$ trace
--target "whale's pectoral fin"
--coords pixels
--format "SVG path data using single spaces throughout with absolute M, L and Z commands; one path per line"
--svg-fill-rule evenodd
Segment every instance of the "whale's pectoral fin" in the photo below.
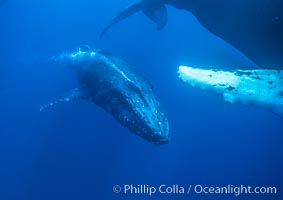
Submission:
M 59 98 L 54 100 L 54 101 L 51 102 L 46 105 L 42 106 L 40 109 L 40 111 L 45 110 L 47 108 L 55 105 L 62 102 L 67 102 L 71 101 L 75 99 L 81 98 L 85 98 L 85 96 L 84 92 L 82 92 L 79 88 L 75 88 L 71 90 L 66 94 Z
M 100 35 L 100 38 L 103 37 L 103 36 L 109 28 L 118 23 L 122 21 L 128 17 L 142 10 L 144 6 L 144 2 L 143 1 L 140 1 L 136 2 L 125 9 L 112 19 L 110 22 L 104 29 Z
M 222 70 L 202 69 L 185 66 L 180 66 L 178 72 L 181 79 L 185 82 L 195 87 L 208 90 L 223 95 L 224 100 L 230 103 L 238 102 L 244 104 L 244 105 L 249 104 L 269 109 L 283 118 L 283 75 L 282 71 L 278 70 L 265 69 L 251 70 L 242 70 L 226 71 Z
M 166 5 L 160 5 L 157 7 L 151 8 L 147 8 L 143 9 L 143 13 L 153 21 L 156 23 L 158 31 L 164 28 L 166 26 L 167 22 L 167 10 L 165 6 Z

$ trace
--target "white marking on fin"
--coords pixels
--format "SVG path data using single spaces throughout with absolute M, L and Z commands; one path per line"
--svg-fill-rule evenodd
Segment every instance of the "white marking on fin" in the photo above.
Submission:
M 71 90 L 68 93 L 57 99 L 41 107 L 40 110 L 41 111 L 45 110 L 47 108 L 55 105 L 62 102 L 67 102 L 71 101 L 75 99 L 81 98 L 83 97 L 83 93 L 79 88 L 75 88 Z
M 191 85 L 223 95 L 224 100 L 230 103 L 238 102 L 244 104 L 251 104 L 270 109 L 277 114 L 283 117 L 283 80 L 282 71 L 268 69 L 250 70 L 240 70 L 228 71 L 208 69 L 204 69 L 196 68 L 185 66 L 180 66 L 178 72 L 181 79 L 185 82 Z

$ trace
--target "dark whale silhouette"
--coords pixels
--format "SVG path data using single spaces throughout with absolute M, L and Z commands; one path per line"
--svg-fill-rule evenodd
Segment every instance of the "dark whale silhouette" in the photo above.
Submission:
M 164 144 L 169 142 L 169 127 L 167 118 L 159 103 L 154 96 L 151 85 L 123 60 L 98 50 L 92 49 L 86 46 L 84 46 L 73 53 L 65 53 L 52 59 L 56 63 L 67 67 L 71 69 L 75 72 L 79 83 L 79 87 L 72 90 L 62 97 L 42 107 L 40 111 L 59 102 L 63 102 L 78 98 L 89 100 L 102 108 L 110 114 L 121 124 L 134 133 L 155 144 Z
M 212 0 L 214 1 L 206 0 L 142 0 L 131 5 L 115 17 L 102 32 L 101 38 L 110 27 L 137 12 L 141 11 L 156 23 L 158 29 L 162 29 L 167 24 L 167 13 L 165 5 L 170 5 L 178 9 L 183 9 L 192 13 L 205 28 L 215 35 L 221 38 L 238 49 L 259 66 L 259 67 L 264 68 L 283 69 L 283 0 Z

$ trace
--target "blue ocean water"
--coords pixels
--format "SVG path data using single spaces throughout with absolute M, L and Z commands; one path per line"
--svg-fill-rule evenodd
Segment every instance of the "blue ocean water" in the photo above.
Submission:
M 224 102 L 220 96 L 188 86 L 178 79 L 177 72 L 179 65 L 192 65 L 210 68 L 255 68 L 254 64 L 235 49 L 203 28 L 191 14 L 169 7 L 169 22 L 163 31 L 157 31 L 155 25 L 143 15 L 137 14 L 111 29 L 102 40 L 98 38 L 102 29 L 114 15 L 133 1 L 50 0 L 32 1 L 9 0 L 0 7 L 0 124 L 0 199 L 6 200 L 15 199 L 27 200 L 40 199 L 151 199 L 174 200 L 193 199 L 255 199 L 260 200 L 273 199 L 282 199 L 282 152 L 282 119 L 269 111 L 254 107 L 237 104 L 231 105 Z M 39 112 L 40 107 L 78 85 L 74 74 L 67 69 L 54 66 L 48 62 L 49 58 L 62 52 L 74 50 L 82 44 L 87 44 L 95 48 L 102 49 L 124 59 L 134 67 L 152 83 L 156 95 L 169 117 L 171 140 L 168 145 L 156 146 L 133 134 L 119 124 L 105 111 L 89 102 L 81 100 L 55 106 L 43 112 Z M 112 187 L 117 184 L 122 186 L 126 184 L 157 186 L 164 184 L 170 186 L 174 185 L 185 186 L 201 184 L 205 186 L 247 185 L 256 186 L 277 186 L 278 194 L 252 195 L 242 195 L 236 198 L 233 194 L 219 195 L 214 194 L 208 195 L 156 194 L 151 197 L 147 194 L 114 194 Z

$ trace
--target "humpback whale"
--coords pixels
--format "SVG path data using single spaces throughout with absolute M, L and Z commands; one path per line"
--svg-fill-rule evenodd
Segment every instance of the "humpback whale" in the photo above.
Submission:
M 123 60 L 102 51 L 93 49 L 87 46 L 83 46 L 73 53 L 64 53 L 59 56 L 55 56 L 52 60 L 55 64 L 66 67 L 74 71 L 79 83 L 79 87 L 72 90 L 62 97 L 42 107 L 40 110 L 43 110 L 60 102 L 64 102 L 79 98 L 88 100 L 102 108 L 110 114 L 121 124 L 137 135 L 155 144 L 164 144 L 169 142 L 169 129 L 168 120 L 165 113 L 161 107 L 159 102 L 155 97 L 151 86 L 148 82 Z
M 115 17 L 110 22 L 103 31 L 100 36 L 102 37 L 107 30 L 114 25 L 135 13 L 141 11 L 153 21 L 156 23 L 159 30 L 163 28 L 167 22 L 167 13 L 165 5 L 169 5 L 178 9 L 182 9 L 191 12 L 204 27 L 213 34 L 219 37 L 236 48 L 244 54 L 261 68 L 270 69 L 283 69 L 283 0 L 277 0 L 212 0 L 214 1 L 206 0 L 141 0 L 128 7 Z
M 225 101 L 231 103 L 241 103 L 245 105 L 249 104 L 269 109 L 283 118 L 283 71 L 271 69 L 267 70 L 260 69 L 250 70 L 232 70 L 228 71 L 211 69 L 203 69 L 194 67 L 186 66 L 180 66 L 178 72 L 179 78 L 193 87 L 198 87 L 202 89 L 211 91 L 218 94 L 222 94 Z

